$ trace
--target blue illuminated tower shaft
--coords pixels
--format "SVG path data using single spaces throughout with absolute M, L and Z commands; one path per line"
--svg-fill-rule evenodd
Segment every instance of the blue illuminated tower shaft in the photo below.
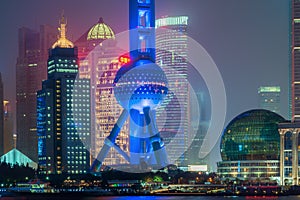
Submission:
M 124 108 L 122 113 L 110 134 L 105 140 L 102 148 L 92 166 L 92 170 L 98 171 L 108 152 L 112 147 L 132 165 L 136 165 L 142 168 L 149 166 L 159 168 L 164 167 L 168 164 L 168 160 L 164 144 L 157 129 L 156 124 L 155 110 L 167 93 L 168 89 L 166 76 L 160 67 L 155 64 L 155 23 L 154 0 L 129 0 L 130 16 L 130 58 L 133 62 L 121 67 L 117 73 L 114 82 L 115 86 L 114 91 L 115 96 L 118 101 Z M 130 120 L 129 141 L 129 146 L 130 156 L 125 153 L 115 142 L 120 130 L 128 116 Z
M 141 164 L 142 160 L 148 164 L 155 164 L 163 166 L 168 163 L 164 145 L 161 140 L 160 136 L 156 127 L 155 112 L 148 107 L 144 107 L 142 112 L 134 112 L 137 110 L 130 110 L 130 113 L 135 113 L 130 115 L 130 164 Z M 130 54 L 131 60 L 137 60 L 145 57 L 155 63 L 155 0 L 129 0 L 129 23 L 130 31 Z M 154 151 L 155 156 L 152 155 Z M 161 155 L 158 155 L 160 151 Z
M 143 113 L 141 113 L 137 110 L 133 109 L 130 110 L 130 138 L 130 164 L 138 165 L 144 162 L 149 165 L 165 166 L 168 164 L 167 153 L 166 155 L 164 144 L 161 139 L 160 135 L 156 126 L 155 111 L 150 109 L 150 107 L 143 107 Z
M 155 62 L 155 0 L 129 0 L 129 17 L 130 39 L 130 56 L 131 60 L 136 60 L 140 58 L 149 58 L 153 62 Z

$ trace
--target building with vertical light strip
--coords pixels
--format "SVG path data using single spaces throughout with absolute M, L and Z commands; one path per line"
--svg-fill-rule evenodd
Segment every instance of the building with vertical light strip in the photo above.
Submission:
M 3 101 L 4 109 L 4 136 L 3 140 L 4 142 L 4 154 L 8 152 L 12 149 L 16 147 L 14 146 L 13 131 L 13 116 L 11 108 L 11 105 L 9 101 L 5 100 Z
M 188 73 L 187 56 L 188 52 L 187 43 L 188 38 L 186 34 L 188 25 L 188 16 L 176 16 L 174 17 L 165 17 L 157 19 L 155 24 L 156 28 L 156 62 L 164 71 L 167 77 L 169 85 L 169 91 L 167 97 L 157 111 L 157 123 L 161 133 L 161 135 L 165 142 L 169 160 L 173 163 L 179 165 L 186 165 L 188 158 L 186 154 L 182 154 L 187 150 L 189 137 L 188 133 L 189 111 L 189 96 Z M 177 160 L 179 153 L 183 155 Z
M 95 157 L 100 151 L 104 143 L 105 138 L 109 135 L 113 127 L 122 111 L 122 107 L 117 102 L 114 95 L 113 86 L 113 82 L 117 71 L 119 70 L 123 63 L 119 61 L 119 56 L 125 53 L 124 50 L 119 49 L 115 40 L 115 34 L 111 27 L 104 22 L 103 18 L 100 18 L 98 22 L 92 26 L 74 43 L 78 46 L 79 62 L 79 73 L 81 78 L 88 78 L 91 82 L 91 116 L 91 155 Z M 116 143 L 123 151 L 128 153 L 129 149 L 128 140 L 128 122 L 125 122 L 116 141 Z M 103 164 L 111 166 L 126 163 L 125 159 L 114 149 L 111 149 Z
M 289 52 L 290 58 L 290 66 L 289 70 L 290 74 L 289 95 L 289 104 L 291 118 L 291 122 L 280 123 L 278 127 L 280 135 L 280 185 L 299 185 L 300 181 L 300 175 L 299 158 L 300 152 L 299 148 L 300 118 L 300 36 L 300 1 L 296 0 L 290 0 L 289 3 L 291 3 L 290 8 L 290 27 L 291 31 L 290 40 L 290 48 Z
M 292 111 L 292 121 L 298 121 L 300 118 L 300 65 L 300 36 L 299 38 L 300 30 L 300 2 L 296 0 L 292 0 L 292 27 L 291 38 L 292 36 L 291 43 L 291 80 L 291 89 Z
M 66 37 L 66 22 L 63 16 L 60 22 L 60 37 L 53 45 L 49 52 L 48 65 L 48 79 L 42 82 L 42 90 L 38 91 L 37 98 L 37 123 L 38 143 L 39 173 L 43 176 L 65 174 L 84 174 L 89 172 L 90 155 L 89 157 L 90 135 L 90 83 L 88 79 L 76 79 L 78 72 L 78 63 L 77 48 Z
M 3 85 L 1 73 L 0 74 L 0 103 L 1 101 L 0 110 L 0 156 L 4 154 L 4 111 L 3 107 L 4 109 L 3 100 Z
M 258 88 L 259 101 L 259 105 L 261 109 L 265 109 L 279 114 L 280 112 L 280 87 L 278 86 L 262 86 Z

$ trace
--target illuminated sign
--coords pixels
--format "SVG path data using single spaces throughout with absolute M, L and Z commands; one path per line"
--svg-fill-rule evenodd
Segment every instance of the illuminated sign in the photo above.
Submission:
M 128 56 L 123 55 L 119 57 L 119 62 L 123 63 L 121 64 L 126 64 L 130 62 L 130 57 Z
M 275 86 L 271 87 L 261 87 L 258 89 L 258 93 L 265 92 L 280 92 L 280 87 L 278 86 Z
M 208 170 L 208 166 L 206 165 L 188 165 L 188 171 L 198 171 L 196 172 L 203 171 L 207 171 Z
M 32 63 L 27 66 L 29 67 L 36 67 L 38 65 L 36 63 Z
M 179 16 L 177 17 L 168 17 L 157 19 L 155 22 L 155 26 L 156 28 L 164 26 L 177 25 L 187 25 L 188 17 L 186 16 Z

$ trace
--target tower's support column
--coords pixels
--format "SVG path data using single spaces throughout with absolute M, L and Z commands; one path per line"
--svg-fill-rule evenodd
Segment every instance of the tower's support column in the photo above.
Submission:
M 280 137 L 280 185 L 284 185 L 284 175 L 285 177 L 284 172 L 284 148 L 285 144 L 284 141 L 285 133 L 289 130 L 283 129 L 279 129 Z
M 299 132 L 298 129 L 293 129 L 292 134 L 292 173 L 293 185 L 298 185 L 298 136 Z

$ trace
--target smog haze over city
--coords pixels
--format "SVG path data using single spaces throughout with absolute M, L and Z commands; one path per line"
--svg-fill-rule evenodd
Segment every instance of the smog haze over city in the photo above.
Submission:
M 184 15 L 188 15 L 188 35 L 204 47 L 216 64 L 223 78 L 227 97 L 227 112 L 225 125 L 235 116 L 247 110 L 259 107 L 257 88 L 261 86 L 281 86 L 281 115 L 287 119 L 288 113 L 289 43 L 289 4 L 287 0 L 181 0 L 156 0 L 156 17 Z M 0 8 L 0 22 L 1 30 L 0 45 L 0 70 L 2 74 L 4 87 L 4 97 L 11 102 L 15 102 L 15 68 L 18 50 L 18 28 L 25 27 L 38 30 L 40 24 L 46 24 L 57 26 L 63 9 L 68 25 L 68 38 L 72 41 L 76 40 L 102 17 L 107 24 L 117 33 L 128 30 L 128 1 L 120 0 L 89 0 L 85 1 L 73 0 L 59 0 L 47 1 L 29 0 L 25 1 L 11 0 L 2 0 Z M 218 142 L 212 155 L 219 159 L 219 144 Z

